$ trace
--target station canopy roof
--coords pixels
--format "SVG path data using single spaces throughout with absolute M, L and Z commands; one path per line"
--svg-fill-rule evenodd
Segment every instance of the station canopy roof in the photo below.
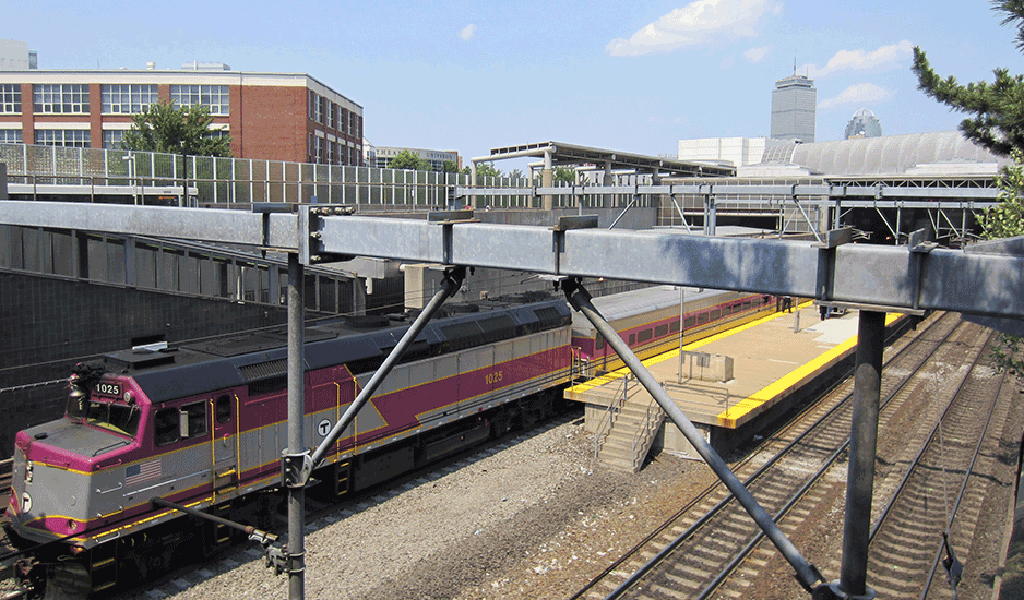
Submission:
M 667 172 L 669 176 L 680 177 L 732 177 L 736 175 L 736 168 L 729 166 L 709 165 L 656 156 L 637 154 L 550 141 L 530 144 L 491 148 L 489 156 L 474 158 L 474 162 L 526 157 L 544 157 L 545 153 L 550 153 L 552 166 L 575 166 L 587 164 L 602 168 L 610 162 L 611 170 L 630 170 L 663 174 Z

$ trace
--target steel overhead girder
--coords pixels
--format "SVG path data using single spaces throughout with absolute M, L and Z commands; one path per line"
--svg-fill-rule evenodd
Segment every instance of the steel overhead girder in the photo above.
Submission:
M 1024 318 L 1024 242 L 1005 240 L 988 252 L 936 249 L 924 254 L 902 247 L 850 243 L 817 247 L 808 242 L 779 240 L 700 237 L 675 232 L 581 229 L 425 221 L 382 217 L 326 216 L 310 220 L 309 230 L 303 230 L 301 247 L 312 246 L 311 253 L 364 256 L 453 265 L 507 268 L 545 274 L 602 277 L 731 290 L 761 292 L 891 308 L 944 310 L 1017 319 Z M 0 224 L 121 233 L 242 244 L 293 251 L 301 249 L 296 214 L 258 214 L 232 210 L 69 203 L 0 201 Z
M 204 209 L 106 204 L 18 201 L 0 201 L 0 224 L 7 225 L 119 233 L 198 241 L 232 243 L 282 249 L 296 249 L 298 245 L 295 214 L 262 214 L 226 209 Z
M 936 249 L 928 253 L 911 252 L 908 248 L 865 244 L 844 244 L 831 248 L 816 247 L 808 242 L 777 240 L 698 237 L 673 232 L 582 229 L 559 231 L 543 227 L 471 223 L 440 226 L 419 221 L 369 217 L 329 217 L 320 220 L 319 251 L 456 265 L 506 268 L 547 274 L 613 278 L 741 291 L 754 291 L 900 309 L 931 309 L 1019 318 L 1024 316 L 1024 255 L 967 253 L 957 250 Z

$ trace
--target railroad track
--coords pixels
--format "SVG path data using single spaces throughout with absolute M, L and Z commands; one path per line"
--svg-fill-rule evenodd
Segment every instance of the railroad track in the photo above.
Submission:
M 966 548 L 973 537 L 979 508 L 984 499 L 984 486 L 970 485 L 978 476 L 975 469 L 992 423 L 1002 421 L 1008 408 L 1007 402 L 1000 402 L 1007 375 L 996 373 L 989 356 L 982 356 L 960 386 L 918 453 L 907 467 L 906 473 L 872 527 L 868 569 L 870 585 L 883 597 L 947 597 L 950 593 L 948 575 L 939 562 L 949 555 L 941 533 L 946 532 L 954 552 L 960 540 L 965 542 L 958 556 L 961 564 L 967 559 Z
M 788 566 L 771 565 L 773 553 L 777 562 L 781 561 L 742 508 L 735 503 L 723 485 L 711 487 L 574 597 L 581 598 L 702 598 L 748 594 L 750 586 L 770 572 L 792 572 Z M 737 474 L 787 533 L 796 540 L 809 521 L 825 520 L 841 524 L 845 494 L 845 443 L 849 436 L 853 408 L 846 401 L 853 393 L 853 380 L 845 381 L 769 441 L 758 452 L 735 467 Z M 904 433 L 925 405 L 929 405 L 934 392 L 923 366 L 939 362 L 954 371 L 952 379 L 965 378 L 988 338 L 980 327 L 961 324 L 957 315 L 934 315 L 927 322 L 927 329 L 889 349 L 883 373 L 879 429 L 883 432 L 895 427 Z M 898 442 L 880 442 L 880 457 L 894 455 L 908 440 L 903 434 Z M 900 461 L 880 461 L 878 479 L 885 482 Z M 830 545 L 841 548 L 841 533 Z M 784 582 L 801 594 L 798 585 Z M 824 567 L 825 573 L 839 573 Z

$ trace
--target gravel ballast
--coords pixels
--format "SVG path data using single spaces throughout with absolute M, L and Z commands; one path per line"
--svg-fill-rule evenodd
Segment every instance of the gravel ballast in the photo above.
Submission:
M 577 415 L 520 435 L 403 483 L 394 483 L 387 489 L 309 523 L 306 530 L 306 598 L 410 599 L 443 598 L 564 598 L 572 595 L 680 506 L 715 478 L 704 464 L 663 454 L 636 475 L 593 467 L 593 436 L 584 431 L 582 419 Z M 133 597 L 150 599 L 287 598 L 287 579 L 265 568 L 258 548 L 246 548 Z

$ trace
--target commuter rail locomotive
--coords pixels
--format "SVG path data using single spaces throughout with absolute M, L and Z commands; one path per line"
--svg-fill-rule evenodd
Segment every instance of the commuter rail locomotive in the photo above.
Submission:
M 286 443 L 286 332 L 281 327 L 157 350 L 136 349 L 110 353 L 100 363 L 76 366 L 69 380 L 69 399 L 64 417 L 17 433 L 8 513 L 13 537 L 25 546 L 39 544 L 19 566 L 25 585 L 38 595 L 49 582 L 54 588 L 95 591 L 164 571 L 178 558 L 218 549 L 229 542 L 229 529 L 152 504 L 159 498 L 266 529 L 274 525 L 279 497 L 269 493 L 281 485 L 280 458 Z M 364 489 L 519 426 L 528 426 L 548 415 L 580 358 L 610 360 L 580 324 L 573 325 L 566 301 L 550 299 L 526 303 L 489 302 L 464 308 L 428 324 L 400 363 L 345 432 L 314 477 L 338 494 Z M 409 326 L 372 316 L 318 323 L 305 329 L 305 445 L 316 447 Z M 616 315 L 630 344 L 643 351 L 679 333 L 678 291 L 673 324 L 661 302 L 648 303 L 667 294 L 663 288 L 628 293 L 633 313 Z M 686 299 L 685 320 L 694 317 L 694 329 L 710 330 L 718 321 L 769 306 L 762 296 L 744 296 L 731 292 L 707 292 Z

